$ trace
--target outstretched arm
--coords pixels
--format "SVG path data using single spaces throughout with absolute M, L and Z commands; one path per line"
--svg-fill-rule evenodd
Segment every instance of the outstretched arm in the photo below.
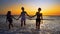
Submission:
M 27 16 L 31 17 L 31 16 L 26 13 Z
M 33 16 L 31 17 L 35 17 L 37 13 Z
M 29 17 L 31 17 L 27 19 L 33 20 L 31 18 L 34 17 L 37 15 L 31 16 L 26 13 L 27 16 Z
M 12 18 L 16 19 L 13 15 Z
M 18 20 L 21 16 L 21 15 L 16 19 Z
M 33 17 L 37 16 L 35 15 L 33 16 L 31 17 Z
M 31 18 L 36 16 L 36 14 L 33 16 L 29 16 L 26 12 L 27 16 L 31 17 Z

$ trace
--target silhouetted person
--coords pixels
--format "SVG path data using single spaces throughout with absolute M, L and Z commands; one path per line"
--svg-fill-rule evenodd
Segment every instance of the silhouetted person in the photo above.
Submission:
M 43 20 L 42 13 L 40 13 L 41 9 L 42 8 L 38 8 L 38 12 L 35 12 L 37 13 L 33 16 L 31 17 L 37 16 L 36 21 L 36 28 L 39 29 L 40 29 L 40 23 L 42 18 Z
M 16 19 L 11 15 L 11 11 L 8 11 L 6 17 L 7 15 L 6 21 L 10 22 L 9 23 L 9 30 L 12 26 L 13 28 L 12 20 L 13 22 L 12 18 Z
M 24 27 L 26 25 L 25 21 L 26 23 L 26 15 L 30 17 L 27 13 L 28 12 L 24 11 L 24 7 L 22 7 L 21 10 L 22 10 L 21 14 L 18 19 L 21 17 L 21 27 L 22 27 L 24 23 Z

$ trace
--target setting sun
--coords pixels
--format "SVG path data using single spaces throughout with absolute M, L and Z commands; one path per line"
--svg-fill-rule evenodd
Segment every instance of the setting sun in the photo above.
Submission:
M 1 6 L 0 7 L 0 14 L 3 15 L 7 13 L 7 11 L 10 11 L 8 10 L 12 11 L 12 14 L 15 15 L 19 15 L 21 12 L 21 7 L 24 7 L 26 12 L 30 15 L 34 15 L 38 10 L 36 10 L 40 7 L 42 10 L 40 11 L 44 14 L 42 15 L 60 15 L 60 5 L 59 0 L 16 0 L 18 1 L 14 0 L 13 1 L 11 0 L 10 2 L 6 0 L 7 1 L 4 1 L 0 2 Z M 12 2 L 11 3 L 11 1 L 12 1 Z

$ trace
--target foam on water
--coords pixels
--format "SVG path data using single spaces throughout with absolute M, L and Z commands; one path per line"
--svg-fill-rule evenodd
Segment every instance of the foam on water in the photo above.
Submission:
M 40 29 L 41 27 L 40 31 L 34 29 L 36 29 L 35 26 L 36 28 L 35 24 L 35 20 L 32 20 L 26 19 L 26 23 L 27 25 L 26 26 L 21 28 L 20 24 L 21 22 L 20 18 L 19 20 L 14 20 L 13 18 L 13 22 L 14 26 L 11 30 L 8 30 L 8 21 L 6 24 L 6 17 L 4 16 L 0 16 L 0 34 L 38 34 L 36 33 L 41 34 L 60 34 L 59 31 L 60 33 L 60 17 L 50 16 L 52 17 L 46 16 L 42 17 L 45 19 L 55 19 L 53 20 L 43 20 L 43 24 L 42 22 L 41 25 Z M 17 18 L 17 16 L 14 17 Z M 33 19 L 35 19 L 34 17 Z

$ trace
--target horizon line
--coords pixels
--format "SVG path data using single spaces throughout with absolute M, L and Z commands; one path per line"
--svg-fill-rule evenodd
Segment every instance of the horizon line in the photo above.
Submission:
M 42 15 L 45 16 L 60 16 L 60 15 Z M 15 16 L 20 16 L 18 15 L 12 15 Z M 0 15 L 1 16 L 6 16 L 4 15 Z M 32 15 L 31 14 L 31 16 L 32 16 Z

